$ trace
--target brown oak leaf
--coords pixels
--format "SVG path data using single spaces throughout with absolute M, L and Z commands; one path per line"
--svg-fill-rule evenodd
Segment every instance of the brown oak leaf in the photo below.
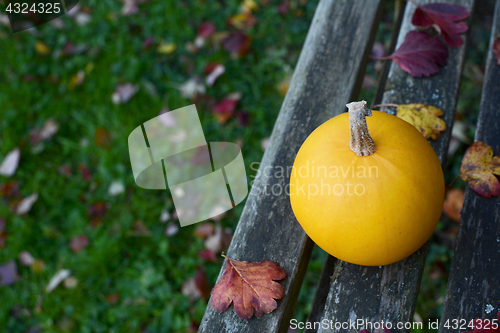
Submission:
M 271 261 L 251 262 L 234 260 L 223 255 L 227 260 L 223 275 L 222 277 L 214 287 L 211 293 L 210 305 L 216 312 L 221 313 L 226 311 L 231 303 L 234 303 L 236 314 L 242 319 L 250 319 L 253 315 L 260 317 L 265 313 L 269 313 L 277 308 L 277 304 L 276 299 L 281 299 L 284 294 L 283 288 L 277 281 L 284 279 L 286 275 L 285 271 L 276 263 Z
M 477 141 L 470 146 L 465 153 L 460 170 L 460 178 L 467 182 L 474 192 L 483 197 L 488 198 L 500 195 L 500 183 L 495 175 L 500 175 L 500 156 L 493 157 L 493 149 L 487 144 Z

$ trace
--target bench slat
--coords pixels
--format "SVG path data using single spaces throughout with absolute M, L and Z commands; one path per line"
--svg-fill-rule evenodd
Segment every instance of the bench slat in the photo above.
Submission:
M 291 209 L 288 194 L 274 195 L 272 191 L 284 190 L 289 181 L 288 172 L 286 178 L 278 175 L 279 168 L 291 168 L 299 148 L 308 135 L 322 123 L 345 110 L 345 104 L 357 95 L 382 12 L 382 0 L 322 0 L 319 4 L 309 31 L 288 92 L 281 109 L 257 176 L 248 198 L 228 252 L 228 257 L 239 260 L 255 261 L 268 260 L 275 261 L 287 272 L 287 278 L 281 282 L 286 294 L 273 313 L 243 321 L 237 317 L 232 306 L 224 314 L 218 314 L 208 305 L 198 332 L 250 332 L 286 332 L 310 256 L 312 243 L 297 222 Z
M 477 318 L 496 319 L 500 306 L 500 196 L 488 199 L 479 196 L 467 187 L 455 249 L 441 321 L 440 333 L 458 331 L 443 326 L 447 320 L 464 319 L 468 322 Z M 494 56 L 492 47 L 493 39 L 500 35 L 500 1 L 497 1 L 494 18 L 485 74 L 477 128 L 475 137 L 475 141 L 480 141 L 489 145 L 493 148 L 495 155 L 500 155 L 500 121 L 498 109 L 500 102 L 500 66 Z M 460 331 L 473 331 L 469 328 Z
M 347 323 L 351 320 L 361 319 L 379 323 L 389 321 L 394 325 L 390 332 L 409 332 L 409 329 L 396 329 L 396 323 L 400 322 L 404 323 L 413 321 L 413 315 L 428 247 L 428 243 L 408 258 L 394 264 L 380 267 L 368 267 L 355 265 L 343 262 L 339 265 L 334 273 L 322 318 L 335 323 Z M 447 125 L 447 130 L 440 135 L 440 139 L 430 142 L 439 158 L 442 165 L 446 163 L 446 156 L 450 138 L 462 68 L 464 63 L 465 49 L 465 44 L 459 48 L 451 49 L 447 64 L 438 74 L 429 78 L 412 78 L 394 62 L 391 66 L 382 103 L 394 103 L 398 104 L 415 103 L 422 103 L 437 106 L 446 114 L 442 117 Z M 410 22 L 415 9 L 414 4 L 408 3 L 406 7 L 403 21 L 398 40 L 398 46 L 402 43 L 407 32 L 416 29 Z M 320 326 L 315 332 L 358 332 L 360 328 L 333 329 Z M 444 2 L 464 6 L 471 11 L 474 0 L 449 0 Z M 417 3 L 426 3 L 435 1 L 421 1 Z M 386 112 L 393 113 L 393 109 Z

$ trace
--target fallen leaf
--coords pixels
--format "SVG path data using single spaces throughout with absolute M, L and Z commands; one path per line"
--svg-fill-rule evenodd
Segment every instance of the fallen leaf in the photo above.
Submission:
M 47 286 L 45 291 L 48 293 L 52 292 L 56 287 L 68 277 L 70 276 L 71 272 L 70 270 L 66 269 L 61 269 L 52 277 Z
M 88 246 L 88 238 L 84 235 L 80 235 L 73 237 L 71 241 L 70 246 L 73 252 L 77 253 L 80 252 Z
M 65 279 L 64 278 L 63 284 L 66 289 L 73 289 L 78 285 L 78 281 L 75 277 L 71 276 L 70 276 Z
M 251 38 L 247 35 L 242 32 L 233 32 L 223 40 L 222 45 L 224 49 L 230 53 L 232 57 L 240 57 L 244 55 L 249 51 L 249 47 L 251 42 Z
M 169 221 L 171 217 L 170 212 L 169 214 L 168 210 L 165 209 L 161 211 L 160 218 L 160 222 L 165 223 Z
M 158 47 L 157 49 L 158 53 L 170 55 L 168 54 L 172 54 L 175 51 L 177 47 L 175 43 L 173 43 L 161 42 Z
M 467 18 L 470 14 L 466 8 L 462 6 L 443 3 L 432 3 L 424 5 L 419 5 L 414 12 L 412 19 L 412 24 L 418 27 L 425 28 L 434 27 L 450 47 L 458 47 L 462 45 L 463 41 L 459 34 L 466 32 L 468 28 L 466 24 L 458 22 Z
M 22 266 L 30 266 L 35 262 L 35 258 L 32 256 L 30 252 L 26 251 L 22 251 L 19 255 L 19 260 Z
M 86 181 L 90 181 L 92 178 L 90 172 L 86 166 L 82 163 L 81 162 L 78 164 L 78 168 L 80 171 L 84 180 Z
M 267 261 L 256 262 L 238 261 L 227 257 L 223 255 L 227 260 L 223 275 L 214 287 L 211 293 L 210 305 L 216 312 L 221 313 L 226 311 L 233 301 L 236 314 L 242 319 L 250 319 L 253 315 L 260 317 L 265 313 L 269 313 L 277 308 L 277 304 L 276 299 L 281 299 L 284 294 L 283 288 L 277 281 L 284 279 L 286 275 L 285 271 L 275 262 Z
M 482 197 L 489 198 L 500 195 L 500 183 L 495 175 L 500 175 L 500 156 L 493 157 L 493 149 L 487 144 L 477 141 L 472 144 L 466 151 L 462 163 L 460 170 L 460 178 L 467 182 L 473 191 Z
M 111 138 L 109 133 L 106 129 L 102 128 L 99 128 L 95 129 L 94 134 L 95 139 L 94 140 L 94 144 L 98 147 L 100 147 L 108 149 L 110 146 L 111 142 Z
M 38 193 L 34 193 L 24 198 L 17 204 L 15 212 L 18 215 L 22 215 L 28 213 L 31 209 L 34 204 L 37 201 L 38 197 Z
M 232 235 L 230 232 L 230 230 L 222 228 L 218 222 L 214 234 L 205 239 L 204 245 L 206 249 L 210 250 L 215 253 L 219 253 L 223 249 L 229 248 L 232 239 Z
M 447 48 L 438 37 L 430 37 L 426 32 L 412 31 L 405 36 L 405 40 L 394 53 L 385 57 L 373 58 L 377 60 L 392 59 L 404 70 L 414 77 L 429 76 L 439 72 L 439 66 L 445 66 L 448 55 L 448 50 Z
M 198 31 L 198 36 L 201 37 L 206 38 L 213 34 L 216 30 L 216 29 L 215 25 L 211 22 L 207 21 L 202 23 L 198 26 L 197 33 Z
M 229 95 L 224 99 L 213 107 L 212 112 L 215 116 L 217 120 L 220 124 L 224 124 L 233 116 L 235 108 L 241 98 L 242 94 L 240 92 L 236 92 Z
M 17 265 L 15 261 L 11 260 L 6 263 L 0 265 L 0 285 L 10 285 L 16 282 L 19 278 L 18 274 Z
M 131 84 L 132 83 L 127 83 L 123 84 L 120 84 L 116 86 L 115 91 L 112 96 L 112 102 L 117 105 L 123 104 L 129 101 L 136 93 L 139 89 L 139 86 Z
M 138 12 L 138 8 L 137 4 L 135 0 L 123 0 L 124 6 L 122 7 L 121 14 L 124 16 L 132 15 L 137 13 Z
M 125 192 L 125 188 L 124 184 L 120 181 L 113 181 L 108 188 L 108 195 L 112 196 L 116 196 L 120 194 Z
M 75 23 L 79 26 L 81 27 L 86 25 L 91 22 L 92 18 L 88 13 L 82 12 L 78 12 L 74 17 Z
M 112 305 L 116 305 L 120 298 L 120 294 L 118 293 L 113 293 L 115 294 L 110 294 L 106 296 L 106 301 Z
M 215 231 L 214 223 L 206 222 L 198 225 L 195 230 L 194 233 L 195 236 L 205 239 L 213 235 Z
M 195 76 L 195 77 L 191 78 L 184 83 L 178 86 L 178 88 L 182 97 L 187 99 L 191 99 L 197 96 L 198 95 L 204 95 L 206 91 L 205 85 L 203 83 L 199 77 Z
M 212 251 L 208 249 L 204 249 L 199 252 L 198 255 L 200 258 L 206 261 L 216 263 L 217 261 L 216 254 Z
M 68 177 L 72 175 L 72 169 L 70 165 L 68 164 L 63 164 L 59 166 L 58 170 L 59 174 L 64 175 L 62 176 Z
M 216 79 L 222 75 L 225 71 L 225 67 L 223 65 L 219 64 L 215 64 L 215 66 L 209 71 L 207 76 L 206 78 L 206 82 L 207 86 L 211 87 L 215 83 Z M 206 72 L 209 65 L 213 65 L 213 63 L 209 63 L 205 69 L 205 73 Z
M 245 12 L 249 12 L 256 11 L 258 10 L 258 6 L 256 2 L 253 0 L 244 0 L 242 4 L 242 11 Z
M 446 123 L 442 119 L 437 118 L 443 115 L 443 111 L 436 107 L 422 104 L 412 103 L 414 104 L 398 105 L 397 112 L 397 116 L 411 124 L 421 132 L 426 138 L 435 140 L 439 137 L 440 133 L 446 129 Z
M 43 260 L 39 259 L 35 259 L 35 260 L 31 266 L 32 271 L 36 274 L 37 274 L 41 273 L 44 269 L 45 268 L 45 264 Z
M 265 151 L 266 150 L 270 140 L 270 138 L 268 137 L 261 140 L 261 147 L 262 151 Z
M 133 224 L 132 230 L 128 230 L 128 235 L 132 236 L 141 237 L 146 236 L 148 237 L 152 235 L 151 231 L 149 230 L 142 220 L 136 220 Z
M 42 55 L 46 55 L 50 53 L 50 48 L 44 43 L 40 41 L 36 41 L 35 46 L 35 51 L 40 54 Z
M 460 189 L 452 189 L 447 191 L 445 200 L 443 206 L 443 212 L 449 217 L 456 222 L 460 222 L 461 212 L 463 207 L 464 197 L 464 191 Z
M 493 43 L 493 48 L 494 54 L 497 60 L 497 62 L 500 66 L 500 36 L 496 38 L 495 39 Z
M 11 177 L 16 171 L 17 170 L 20 157 L 20 150 L 19 148 L 15 148 L 9 152 L 5 157 L 0 166 L 0 175 L 8 177 Z
M 5 218 L 1 217 L 0 218 L 0 249 L 6 248 L 5 247 L 5 243 L 7 235 L 5 227 Z
M 279 14 L 284 15 L 287 13 L 288 13 L 289 7 L 289 2 L 290 1 L 286 0 L 279 5 L 277 9 Z
M 17 181 L 13 181 L 0 185 L 0 194 L 3 198 L 11 200 L 17 198 L 19 195 L 19 187 Z
M 181 293 L 186 296 L 192 301 L 197 299 L 201 297 L 206 298 L 208 297 L 210 291 L 210 287 L 208 284 L 206 274 L 198 267 L 195 277 L 185 280 L 183 284 L 181 289 Z
M 106 204 L 107 203 L 101 202 L 103 201 L 98 201 L 88 207 L 87 210 L 88 216 L 90 220 L 90 224 L 94 226 L 96 226 L 100 224 L 104 218 L 108 208 Z
M 227 21 L 227 25 L 231 27 L 233 27 L 240 30 L 247 30 L 255 26 L 257 22 L 257 21 L 256 17 L 249 12 L 243 12 L 241 13 L 230 17 Z
M 34 129 L 30 134 L 30 141 L 32 145 L 36 145 L 41 141 L 45 141 L 49 140 L 57 133 L 59 129 L 59 125 L 56 121 L 51 118 L 47 120 L 46 120 L 42 128 Z
M 179 230 L 179 226 L 175 223 L 173 222 L 169 222 L 165 230 L 165 236 L 170 237 L 171 237 L 177 234 Z

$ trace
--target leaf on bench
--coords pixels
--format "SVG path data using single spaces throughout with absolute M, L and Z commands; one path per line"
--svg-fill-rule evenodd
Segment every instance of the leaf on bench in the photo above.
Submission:
M 412 18 L 412 24 L 418 27 L 425 28 L 434 27 L 450 47 L 458 47 L 462 45 L 464 40 L 458 35 L 465 32 L 469 29 L 465 23 L 458 22 L 466 19 L 470 14 L 466 8 L 462 6 L 443 3 L 432 3 L 417 7 Z
M 265 313 L 269 313 L 277 308 L 277 304 L 276 299 L 281 299 L 284 294 L 283 289 L 277 281 L 284 279 L 286 275 L 285 271 L 277 263 L 269 261 L 255 262 L 240 261 L 228 258 L 222 255 L 228 260 L 222 277 L 212 290 L 211 295 L 210 305 L 216 312 L 221 313 L 226 311 L 233 301 L 237 315 L 242 319 L 249 319 L 255 314 L 258 318 Z
M 497 64 L 499 64 L 500 66 L 500 36 L 494 40 L 493 45 L 494 54 L 497 60 Z
M 445 66 L 448 55 L 448 49 L 438 37 L 430 37 L 426 32 L 410 31 L 406 36 L 404 41 L 394 53 L 388 56 L 379 58 L 373 58 L 378 60 L 393 59 L 405 71 L 415 77 L 430 76 L 439 72 L 439 66 Z
M 409 123 L 419 130 L 425 138 L 435 140 L 439 137 L 441 132 L 446 130 L 446 124 L 442 119 L 438 118 L 443 115 L 443 111 L 437 107 L 418 103 L 414 103 L 410 104 L 378 104 L 373 107 L 397 107 L 397 116 Z
M 474 192 L 483 197 L 488 198 L 500 195 L 500 183 L 495 175 L 500 175 L 500 156 L 493 157 L 493 149 L 488 145 L 478 141 L 473 143 L 467 150 L 465 153 L 460 170 L 460 178 L 467 182 Z

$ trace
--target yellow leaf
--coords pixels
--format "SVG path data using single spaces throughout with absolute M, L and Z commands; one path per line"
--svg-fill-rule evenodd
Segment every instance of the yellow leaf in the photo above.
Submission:
M 257 3 L 253 0 L 244 0 L 242 6 L 244 12 L 250 12 L 258 10 L 258 7 Z
M 488 145 L 479 141 L 477 141 L 470 146 L 465 153 L 460 170 L 460 178 L 467 182 L 470 187 L 478 194 L 483 197 L 488 198 L 500 195 L 500 183 L 494 174 L 500 175 L 500 156 L 493 156 L 494 154 L 493 149 Z
M 165 54 L 171 54 L 175 51 L 177 47 L 175 43 L 166 43 L 162 42 L 158 47 L 157 51 L 160 53 Z
M 45 55 L 47 55 L 50 51 L 49 47 L 47 45 L 40 41 L 37 41 L 35 44 L 35 51 L 40 54 Z
M 413 103 L 415 104 L 398 105 L 397 116 L 411 124 L 415 127 L 428 139 L 430 138 L 435 140 L 439 137 L 440 133 L 446 129 L 446 123 L 442 119 L 437 118 L 443 115 L 443 111 L 436 107 L 427 105 Z

